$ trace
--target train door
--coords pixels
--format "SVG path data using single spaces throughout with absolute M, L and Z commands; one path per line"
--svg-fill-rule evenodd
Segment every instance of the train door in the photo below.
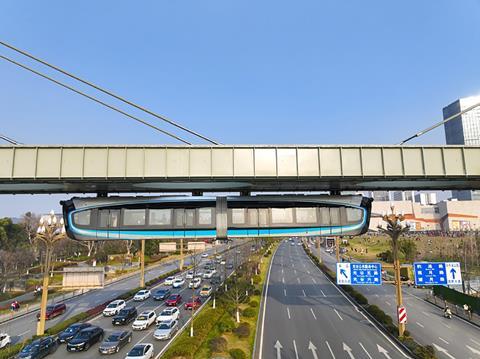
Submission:
M 177 209 L 174 209 L 174 230 L 173 237 L 176 239 L 184 238 L 185 236 L 185 209 L 181 208 Z
M 98 211 L 98 221 L 97 238 L 98 240 L 113 239 L 120 239 L 119 230 L 120 214 L 120 210 L 116 209 L 103 209 Z

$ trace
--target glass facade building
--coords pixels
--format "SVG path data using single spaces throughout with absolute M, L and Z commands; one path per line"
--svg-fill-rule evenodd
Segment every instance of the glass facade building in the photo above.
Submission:
M 444 124 L 446 143 L 453 145 L 480 145 L 480 107 L 476 108 L 463 114 Z M 480 96 L 471 96 L 473 97 L 462 98 L 443 108 L 443 118 L 445 119 L 460 112 L 473 105 L 480 102 Z M 452 197 L 461 200 L 480 200 L 480 191 L 452 191 Z

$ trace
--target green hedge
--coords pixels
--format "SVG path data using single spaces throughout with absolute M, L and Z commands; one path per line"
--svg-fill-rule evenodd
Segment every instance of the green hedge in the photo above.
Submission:
M 236 348 L 229 350 L 229 352 L 230 356 L 234 359 L 244 359 L 246 358 L 246 354 L 245 353 L 242 349 Z
M 60 322 L 53 326 L 47 329 L 45 332 L 46 335 L 55 335 L 61 332 L 71 325 L 73 324 L 87 319 L 89 316 L 86 312 L 82 312 L 64 321 Z
M 23 347 L 24 344 L 22 343 L 17 343 L 1 350 L 0 353 L 0 359 L 8 359 L 13 358 L 16 354 L 20 352 Z
M 433 289 L 435 295 L 440 297 L 452 303 L 462 306 L 467 303 L 472 310 L 478 314 L 480 314 L 480 298 L 474 297 L 444 286 L 434 286 Z

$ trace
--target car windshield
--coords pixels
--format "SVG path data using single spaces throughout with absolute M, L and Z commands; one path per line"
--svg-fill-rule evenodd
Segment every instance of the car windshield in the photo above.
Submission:
M 141 295 L 145 294 L 145 291 L 140 291 L 136 294 Z
M 128 356 L 143 356 L 144 347 L 134 347 L 128 354 Z
M 52 311 L 54 308 L 54 306 L 47 306 L 46 310 L 48 311 Z
M 157 294 L 163 294 L 167 291 L 163 289 L 159 290 L 158 289 Z
M 170 324 L 168 323 L 161 323 L 158 325 L 158 329 L 168 329 L 170 328 Z
M 171 299 L 175 300 L 176 298 L 177 300 L 178 295 L 174 294 L 175 295 L 171 295 L 170 298 Z
M 72 326 L 68 327 L 65 331 L 65 333 L 69 333 L 70 334 L 75 332 L 78 331 L 79 327 L 77 326 Z
M 173 277 L 167 277 L 167 280 L 172 280 L 175 278 Z
M 203 286 L 202 291 L 208 291 L 209 289 L 209 287 L 204 287 Z
M 128 315 L 129 311 L 127 310 L 120 310 L 119 315 L 125 316 Z
M 106 341 L 109 342 L 115 342 L 120 340 L 120 334 L 113 334 L 109 336 Z
M 24 353 L 34 353 L 38 351 L 39 346 L 39 342 L 35 342 L 25 347 L 21 352 Z
M 76 339 L 82 339 L 89 338 L 90 333 L 88 332 L 90 331 L 86 331 L 84 332 L 79 332 L 76 337 Z
M 108 305 L 107 308 L 116 308 L 117 306 L 117 304 L 116 303 L 112 303 Z

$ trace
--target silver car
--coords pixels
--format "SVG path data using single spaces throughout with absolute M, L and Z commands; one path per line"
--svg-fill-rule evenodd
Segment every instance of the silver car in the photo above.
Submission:
M 178 327 L 178 321 L 176 320 L 171 320 L 169 321 L 163 321 L 157 324 L 157 328 L 154 333 L 154 338 L 160 340 L 167 340 L 171 338 L 175 332 L 177 332 L 179 328 Z

